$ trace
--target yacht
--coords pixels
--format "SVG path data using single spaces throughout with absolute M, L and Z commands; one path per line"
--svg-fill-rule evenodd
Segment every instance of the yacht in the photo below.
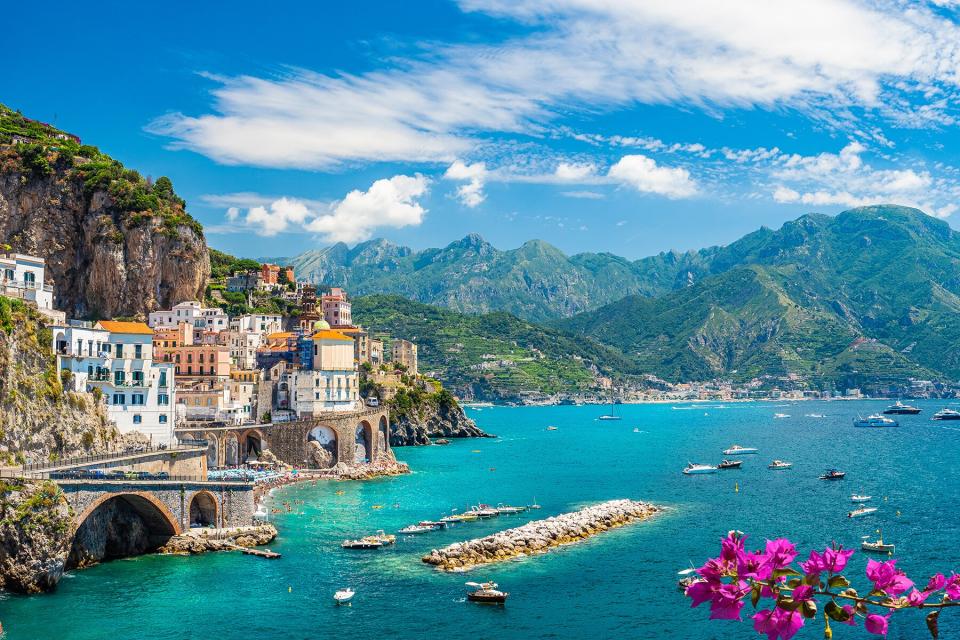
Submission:
M 790 418 L 790 414 L 779 413 L 775 413 L 774 416 L 775 419 L 779 419 Z
M 793 463 L 779 460 L 774 460 L 769 466 L 768 464 L 768 469 L 775 470 L 784 470 L 792 468 Z
M 861 545 L 863 551 L 883 553 L 891 554 L 895 552 L 895 545 L 893 544 L 884 543 L 882 536 L 882 531 L 878 529 L 878 537 L 876 541 L 870 541 L 866 539 L 866 535 Z
M 888 415 L 915 415 L 921 413 L 921 409 L 913 406 L 904 404 L 898 400 L 882 412 Z
M 739 445 L 735 444 L 721 452 L 725 455 L 735 455 L 758 454 L 758 448 L 747 447 L 743 447 Z
M 350 588 L 347 588 L 336 591 L 333 597 L 335 601 L 338 605 L 343 604 L 349 604 L 353 598 L 355 594 L 354 590 Z
M 932 420 L 960 420 L 960 412 L 950 409 L 944 408 L 934 414 Z
M 709 465 L 697 464 L 693 463 L 690 463 L 683 469 L 683 473 L 688 475 L 697 474 L 706 474 L 718 472 L 718 467 Z
M 834 469 L 829 469 L 819 476 L 819 479 L 824 480 L 839 480 L 845 478 L 845 472 Z
M 852 494 L 850 497 L 851 502 L 858 503 L 862 503 L 870 501 L 872 496 L 860 494 Z
M 497 509 L 485 504 L 481 504 L 477 506 L 472 506 L 467 513 L 472 514 L 479 518 L 483 519 L 495 517 L 500 515 L 500 513 Z
M 853 421 L 854 427 L 878 428 L 899 427 L 899 424 L 895 419 L 887 418 L 879 414 L 874 414 L 864 418 L 859 417 Z M 960 413 L 958 413 L 958 417 L 960 417 Z
M 392 534 L 386 534 L 384 530 L 378 530 L 374 535 L 366 536 L 362 539 L 367 540 L 372 540 L 378 542 L 382 545 L 387 545 L 394 544 L 396 540 L 396 536 Z
M 492 604 L 504 604 L 509 594 L 508 592 L 499 591 L 497 583 L 489 582 L 484 583 L 468 582 L 465 585 L 476 589 L 468 594 L 467 599 L 472 602 Z
M 434 527 L 417 524 L 418 525 L 410 525 L 399 530 L 398 533 L 405 535 L 416 535 L 426 533 L 434 530 Z
M 347 549 L 361 549 L 365 550 L 372 549 L 378 549 L 384 546 L 383 543 L 371 538 L 364 538 L 357 540 L 345 540 L 341 545 L 342 548 Z
M 500 514 L 514 514 L 526 511 L 527 507 L 523 506 L 517 506 L 505 505 L 499 502 L 496 509 Z
M 862 506 L 848 513 L 848 518 L 852 518 L 859 517 L 871 514 L 879 510 L 875 507 Z
M 744 461 L 740 460 L 729 460 L 725 459 L 718 465 L 719 469 L 739 469 Z

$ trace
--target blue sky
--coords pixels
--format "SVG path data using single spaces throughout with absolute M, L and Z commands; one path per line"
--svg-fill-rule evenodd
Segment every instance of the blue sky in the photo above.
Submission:
M 762 225 L 773 227 L 809 211 L 834 213 L 856 205 L 884 202 L 914 205 L 957 226 L 956 203 L 960 194 L 957 109 L 960 78 L 960 19 L 951 0 L 918 3 L 812 0 L 802 3 L 610 0 L 463 0 L 459 1 L 314 3 L 266 7 L 261 3 L 97 3 L 46 3 L 47 21 L 24 2 L 5 9 L 5 72 L 0 101 L 70 131 L 149 176 L 168 175 L 215 247 L 245 256 L 290 255 L 334 242 L 382 237 L 418 248 L 443 245 L 475 231 L 503 249 L 540 237 L 568 252 L 607 251 L 634 258 L 658 252 L 726 243 Z

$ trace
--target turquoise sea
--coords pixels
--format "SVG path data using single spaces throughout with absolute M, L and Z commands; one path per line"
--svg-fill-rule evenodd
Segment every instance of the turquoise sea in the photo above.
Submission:
M 676 572 L 717 552 L 719 538 L 734 527 L 748 533 L 760 545 L 765 537 L 788 536 L 805 552 L 834 540 L 851 547 L 882 525 L 885 539 L 896 544 L 901 566 L 919 581 L 935 570 L 960 570 L 960 476 L 960 427 L 929 420 L 943 402 L 921 402 L 923 415 L 901 418 L 902 428 L 871 432 L 851 427 L 853 417 L 882 409 L 887 402 L 837 402 L 623 405 L 619 422 L 597 422 L 602 407 L 487 408 L 469 413 L 499 439 L 458 441 L 448 446 L 397 449 L 398 457 L 413 467 L 413 475 L 370 482 L 303 484 L 279 490 L 273 500 L 303 501 L 296 513 L 274 516 L 281 535 L 271 547 L 284 557 L 273 562 L 231 553 L 189 558 L 150 556 L 112 562 L 68 575 L 55 593 L 41 596 L 0 596 L 0 617 L 9 640 L 198 639 L 442 638 L 446 640 L 514 638 L 755 638 L 749 623 L 707 622 L 707 609 L 692 609 L 675 587 Z M 669 511 L 655 520 L 626 527 L 544 555 L 460 574 L 440 574 L 419 562 L 429 549 L 621 496 L 648 500 L 667 506 Z M 529 504 L 535 500 L 543 509 L 399 540 L 394 548 L 373 552 L 347 552 L 337 546 L 343 538 L 380 529 L 391 530 L 480 502 Z M 717 463 L 722 449 L 734 443 L 761 448 L 760 456 L 746 456 L 743 470 L 686 477 L 679 472 L 688 460 Z M 511 595 L 505 608 L 465 603 L 464 580 L 495 579 Z M 927 635 L 920 615 L 904 611 L 893 617 L 890 638 L 922 638 Z M 851 520 L 846 517 L 854 491 L 874 495 L 877 515 Z M 943 638 L 960 634 L 960 614 L 948 610 L 940 620 Z M 334 607 L 331 593 L 346 585 L 358 591 L 352 607 Z M 829 465 L 848 471 L 844 481 L 824 482 L 816 478 Z M 794 462 L 793 470 L 776 472 L 765 469 L 774 457 Z M 835 638 L 868 638 L 863 629 L 835 628 Z M 861 577 L 866 558 L 857 553 L 850 573 Z M 798 638 L 822 638 L 820 627 L 804 629 Z

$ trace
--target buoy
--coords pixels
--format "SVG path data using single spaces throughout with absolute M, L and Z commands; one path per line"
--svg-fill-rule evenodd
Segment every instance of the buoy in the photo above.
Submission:
M 739 491 L 739 487 L 738 483 L 735 483 L 735 493 L 738 493 Z
M 292 593 L 292 586 L 288 586 L 288 593 Z
M 479 453 L 482 451 L 478 450 L 472 450 L 472 453 Z
M 493 472 L 497 470 L 496 469 L 495 467 L 491 467 L 490 469 L 489 467 L 489 471 Z
M 383 507 L 383 505 L 374 505 L 370 508 L 377 510 L 382 509 Z
M 902 513 L 898 510 L 897 509 L 896 515 L 899 517 L 901 514 Z

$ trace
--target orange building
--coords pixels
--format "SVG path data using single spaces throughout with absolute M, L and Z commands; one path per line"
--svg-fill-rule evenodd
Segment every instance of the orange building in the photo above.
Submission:
M 264 283 L 267 284 L 273 285 L 277 284 L 279 280 L 280 267 L 277 265 L 265 263 L 261 265 L 261 277 Z
M 202 336 L 200 341 L 195 341 L 196 337 L 194 327 L 182 321 L 176 328 L 159 328 L 154 330 L 155 358 L 159 361 L 175 364 L 175 374 L 180 378 L 207 379 L 227 379 L 231 371 L 230 346 L 211 343 Z

